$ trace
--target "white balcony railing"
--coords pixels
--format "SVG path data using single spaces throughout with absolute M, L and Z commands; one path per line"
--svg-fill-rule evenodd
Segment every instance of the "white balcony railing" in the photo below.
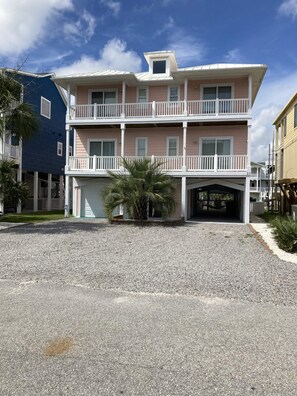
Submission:
M 247 172 L 247 155 L 237 155 L 221 156 L 215 155 L 213 156 L 186 156 L 185 166 L 183 166 L 183 156 L 158 156 L 146 157 L 151 159 L 151 161 L 161 163 L 161 169 L 165 172 L 175 172 L 182 171 L 202 173 L 207 172 L 218 172 L 222 173 L 233 172 Z M 110 170 L 114 171 L 119 170 L 123 170 L 122 158 L 119 156 L 105 157 L 98 156 L 84 157 L 71 156 L 73 157 L 69 157 L 69 171 L 103 171 Z M 129 156 L 124 158 L 128 161 L 132 161 L 143 157 L 131 157 Z
M 19 146 L 9 145 L 11 144 L 5 144 L 4 147 L 4 153 L 0 154 L 0 159 L 12 159 L 16 161 L 18 161 L 20 158 L 20 150 Z
M 206 100 L 196 100 L 188 101 L 186 105 L 184 101 L 168 102 L 160 102 L 136 103 L 126 103 L 123 108 L 121 104 L 98 104 L 76 105 L 71 106 L 69 114 L 69 119 L 86 120 L 120 119 L 143 118 L 157 118 L 186 116 L 188 117 L 199 116 L 208 117 L 232 115 L 245 115 L 249 113 L 249 100 L 246 98 L 242 99 L 228 99 Z

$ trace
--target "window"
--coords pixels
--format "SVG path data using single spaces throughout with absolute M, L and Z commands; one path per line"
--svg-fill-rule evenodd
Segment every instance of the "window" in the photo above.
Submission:
M 203 113 L 216 113 L 216 102 L 215 104 L 216 99 L 222 100 L 219 103 L 219 107 L 218 111 L 221 113 L 226 113 L 231 112 L 231 101 L 227 100 L 232 98 L 232 86 L 211 86 L 207 87 L 203 87 L 202 95 L 203 95 L 202 99 L 207 102 L 203 103 Z
M 115 91 L 94 91 L 92 92 L 91 93 L 91 103 L 95 107 L 91 110 L 94 111 L 97 117 L 109 117 L 116 116 L 117 112 L 117 106 L 116 108 L 117 98 L 117 92 Z M 94 116 L 94 114 L 91 115 Z M 102 106 L 105 105 L 107 106 Z
M 297 104 L 295 104 L 294 109 L 294 128 L 296 128 L 297 126 Z
M 57 155 L 59 156 L 63 156 L 63 143 L 61 142 L 57 142 Z
M 231 138 L 202 138 L 201 150 L 201 154 L 204 155 L 208 156 L 212 156 L 216 154 L 225 156 L 226 155 L 230 155 L 231 153 Z
M 115 141 L 90 141 L 89 146 L 89 156 L 95 156 L 93 155 L 100 156 L 111 156 L 109 157 L 115 156 Z
M 286 136 L 287 132 L 287 117 L 285 116 L 283 120 L 283 126 L 284 138 Z
M 179 87 L 169 87 L 169 101 L 172 102 L 177 102 L 179 99 Z
M 165 74 L 166 72 L 166 60 L 155 60 L 157 61 L 153 61 L 153 74 Z
M 45 98 L 41 96 L 40 114 L 45 117 L 49 119 L 51 119 L 51 102 Z
M 147 138 L 136 138 L 136 155 L 139 156 L 146 156 L 147 154 Z
M 147 92 L 147 88 L 139 88 L 138 91 L 138 103 L 147 103 L 148 101 L 147 95 L 148 97 Z
M 69 156 L 72 156 L 73 154 L 73 147 L 71 146 L 69 146 Z
M 168 137 L 167 140 L 167 155 L 170 156 L 178 156 L 178 137 Z

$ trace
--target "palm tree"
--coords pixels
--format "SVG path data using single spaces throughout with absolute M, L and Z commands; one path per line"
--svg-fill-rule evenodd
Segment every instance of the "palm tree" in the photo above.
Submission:
M 168 217 L 175 207 L 174 193 L 175 187 L 170 177 L 161 172 L 160 167 L 162 163 L 153 163 L 148 159 L 138 159 L 133 161 L 123 160 L 123 165 L 126 171 L 120 173 L 108 172 L 112 178 L 112 182 L 103 191 L 102 195 L 104 202 L 104 208 L 108 218 L 112 220 L 113 212 L 119 205 L 123 205 L 129 217 L 136 220 L 148 220 L 149 206 L 153 213 L 160 213 L 162 218 Z
M 4 201 L 4 205 L 16 207 L 20 203 L 25 202 L 28 197 L 29 190 L 26 184 L 21 182 L 16 182 L 14 174 L 14 166 L 15 164 L 13 160 L 0 160 L 0 195 L 1 201 Z
M 34 132 L 38 129 L 38 120 L 28 104 L 22 102 L 22 85 L 18 82 L 16 73 L 7 73 L 0 70 L 0 136 L 9 133 L 18 139 L 31 137 Z

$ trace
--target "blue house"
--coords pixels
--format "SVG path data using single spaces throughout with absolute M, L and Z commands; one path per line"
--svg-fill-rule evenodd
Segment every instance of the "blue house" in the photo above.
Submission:
M 18 166 L 17 173 L 18 180 L 26 182 L 29 186 L 30 192 L 30 198 L 25 205 L 24 210 L 42 210 L 63 209 L 64 205 L 64 170 L 66 155 L 65 121 L 66 107 L 64 100 L 64 95 L 60 88 L 51 80 L 53 74 L 35 73 L 6 69 L 6 72 L 14 73 L 14 79 L 20 82 L 23 87 L 23 101 L 29 104 L 36 115 L 39 123 L 39 129 L 31 138 L 20 142 L 16 142 L 13 136 L 7 133 L 5 139 L 6 153 L 9 153 L 11 158 L 14 158 Z M 69 154 L 72 155 L 72 138 L 69 148 Z

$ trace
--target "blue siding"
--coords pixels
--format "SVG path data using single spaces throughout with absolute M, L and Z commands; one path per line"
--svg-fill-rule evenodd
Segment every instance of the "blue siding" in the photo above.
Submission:
M 29 139 L 23 141 L 23 169 L 27 171 L 35 171 L 60 175 L 64 173 L 66 141 L 65 122 L 66 107 L 55 85 L 50 77 L 40 77 L 40 78 L 22 75 L 18 75 L 19 81 L 24 85 L 24 102 L 30 104 L 37 116 L 39 123 L 39 130 Z M 41 96 L 51 101 L 51 119 L 46 118 L 40 114 Z M 57 142 L 63 142 L 63 156 L 57 156 Z

